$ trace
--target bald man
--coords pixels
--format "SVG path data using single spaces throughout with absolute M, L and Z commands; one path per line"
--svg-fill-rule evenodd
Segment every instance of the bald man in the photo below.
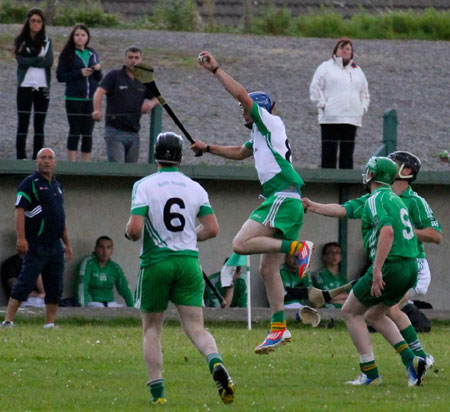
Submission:
M 23 180 L 18 187 L 15 215 L 17 238 L 16 248 L 18 252 L 25 254 L 21 272 L 11 293 L 6 312 L 5 319 L 2 323 L 2 327 L 10 327 L 14 325 L 14 317 L 17 311 L 34 287 L 37 277 L 41 272 L 45 293 L 46 316 L 44 328 L 54 328 L 57 309 L 63 286 L 64 260 L 69 261 L 72 255 L 72 251 L 66 227 L 63 203 L 63 191 L 61 185 L 54 177 L 54 172 L 56 165 L 55 152 L 49 148 L 43 148 L 37 153 L 36 164 L 37 171 Z

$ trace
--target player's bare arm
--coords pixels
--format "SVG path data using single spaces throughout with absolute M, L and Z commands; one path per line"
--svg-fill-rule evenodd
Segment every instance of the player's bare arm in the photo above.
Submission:
M 424 242 L 431 243 L 440 244 L 442 240 L 442 233 L 430 227 L 427 228 L 423 229 L 415 229 L 415 233 L 419 241 Z
M 312 201 L 308 198 L 302 198 L 302 203 L 304 208 L 306 212 L 310 212 L 330 217 L 337 217 L 342 218 L 346 216 L 346 210 L 344 206 L 337 204 L 324 204 Z
M 237 100 L 238 100 L 247 111 L 250 112 L 253 105 L 253 100 L 249 96 L 247 92 L 243 86 L 235 80 L 220 67 L 217 62 L 213 55 L 207 51 L 202 51 L 199 55 L 199 64 L 207 70 L 213 72 L 222 84 L 227 91 Z
M 213 145 L 209 145 L 199 140 L 194 143 L 190 147 L 195 153 L 199 151 L 199 152 L 203 153 L 207 152 L 215 155 L 229 159 L 236 160 L 243 160 L 253 155 L 253 152 L 244 145 L 240 146 L 229 146 Z
M 199 217 L 200 225 L 196 227 L 197 237 L 197 241 L 204 241 L 217 236 L 219 229 L 218 223 L 215 214 L 206 215 Z
M 391 249 L 394 238 L 394 232 L 392 226 L 383 226 L 380 231 L 380 233 L 378 241 L 376 254 L 373 266 L 373 281 L 371 291 L 371 293 L 377 297 L 381 296 L 385 283 L 382 277 L 382 268 L 389 253 Z
M 133 241 L 137 241 L 141 238 L 142 232 L 144 225 L 144 217 L 139 215 L 131 215 L 128 222 L 126 226 L 126 234 L 129 239 Z

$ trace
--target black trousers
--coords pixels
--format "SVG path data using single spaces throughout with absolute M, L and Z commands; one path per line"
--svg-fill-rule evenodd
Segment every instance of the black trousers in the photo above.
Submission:
M 77 151 L 80 136 L 82 135 L 81 152 L 86 153 L 90 153 L 92 149 L 92 133 L 94 125 L 94 121 L 91 116 L 93 109 L 93 104 L 92 100 L 83 101 L 71 100 L 66 100 L 66 109 L 69 126 L 69 134 L 67 144 L 67 149 L 73 151 Z
M 38 152 L 44 145 L 44 128 L 46 116 L 49 104 L 49 88 L 44 88 L 34 89 L 31 87 L 18 87 L 17 94 L 18 125 L 16 139 L 16 155 L 17 159 L 26 159 L 26 143 L 32 107 L 34 108 L 34 120 L 33 124 L 34 128 L 33 159 L 35 159 Z
M 22 302 L 27 300 L 29 294 L 35 286 L 38 277 L 41 272 L 45 294 L 45 304 L 57 304 L 62 294 L 63 286 L 64 260 L 64 250 L 60 241 L 48 244 L 44 244 L 29 242 L 29 251 L 25 254 L 23 262 L 22 269 L 12 290 L 11 297 Z
M 321 160 L 321 168 L 336 168 L 337 156 L 337 151 L 339 146 L 339 169 L 353 169 L 353 156 L 355 139 L 357 130 L 357 126 L 346 124 L 321 124 L 322 155 Z

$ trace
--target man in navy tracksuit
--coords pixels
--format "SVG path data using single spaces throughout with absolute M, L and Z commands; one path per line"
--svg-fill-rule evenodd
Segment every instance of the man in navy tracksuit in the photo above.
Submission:
M 18 188 L 15 214 L 17 237 L 17 251 L 25 254 L 21 272 L 11 294 L 2 326 L 13 326 L 14 317 L 22 302 L 26 300 L 28 295 L 35 286 L 37 277 L 41 272 L 45 291 L 46 317 L 44 327 L 49 328 L 54 327 L 59 298 L 62 292 L 64 265 L 64 252 L 68 261 L 71 257 L 72 251 L 65 223 L 65 216 L 63 204 L 63 192 L 60 183 L 54 178 L 53 173 L 56 166 L 55 152 L 48 148 L 43 148 L 38 152 L 36 162 L 38 170 L 23 180 Z M 66 249 L 61 244 L 62 239 Z

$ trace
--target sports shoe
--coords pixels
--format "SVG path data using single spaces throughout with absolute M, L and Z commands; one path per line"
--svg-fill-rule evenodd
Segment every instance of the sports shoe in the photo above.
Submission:
M 314 250 L 314 246 L 313 242 L 309 241 L 304 241 L 300 243 L 302 243 L 302 247 L 294 253 L 294 258 L 299 268 L 299 272 L 298 273 L 300 278 L 304 277 L 308 272 L 310 268 L 310 264 L 312 255 Z
M 434 358 L 431 354 L 427 354 L 425 358 L 426 365 L 425 369 L 425 373 L 430 369 L 433 367 L 434 363 Z
M 269 332 L 265 340 L 259 345 L 255 349 L 255 353 L 260 354 L 268 354 L 271 352 L 273 352 L 275 347 L 279 346 L 291 341 L 291 334 L 287 328 L 282 330 L 277 330 Z
M 167 399 L 165 398 L 157 398 L 157 400 L 152 400 L 151 403 L 153 405 L 163 405 L 163 404 L 167 403 Z
M 1 327 L 4 328 L 10 328 L 14 327 L 14 322 L 10 321 L 4 321 L 1 323 Z
M 45 329 L 53 329 L 51 328 L 59 329 L 59 326 L 54 324 L 55 323 L 46 323 L 48 324 L 44 324 L 43 327 Z
M 366 374 L 362 372 L 353 380 L 351 381 L 346 381 L 345 384 L 353 385 L 358 386 L 380 385 L 382 382 L 382 380 L 381 376 L 375 377 L 377 378 L 368 378 Z
M 219 395 L 222 400 L 224 404 L 231 404 L 234 399 L 235 387 L 231 378 L 229 374 L 224 365 L 220 363 L 216 363 L 213 368 L 213 372 L 212 375 L 218 389 Z
M 426 360 L 422 358 L 417 356 L 416 355 L 407 368 L 408 385 L 409 387 L 416 386 L 421 386 L 422 382 L 426 368 Z

